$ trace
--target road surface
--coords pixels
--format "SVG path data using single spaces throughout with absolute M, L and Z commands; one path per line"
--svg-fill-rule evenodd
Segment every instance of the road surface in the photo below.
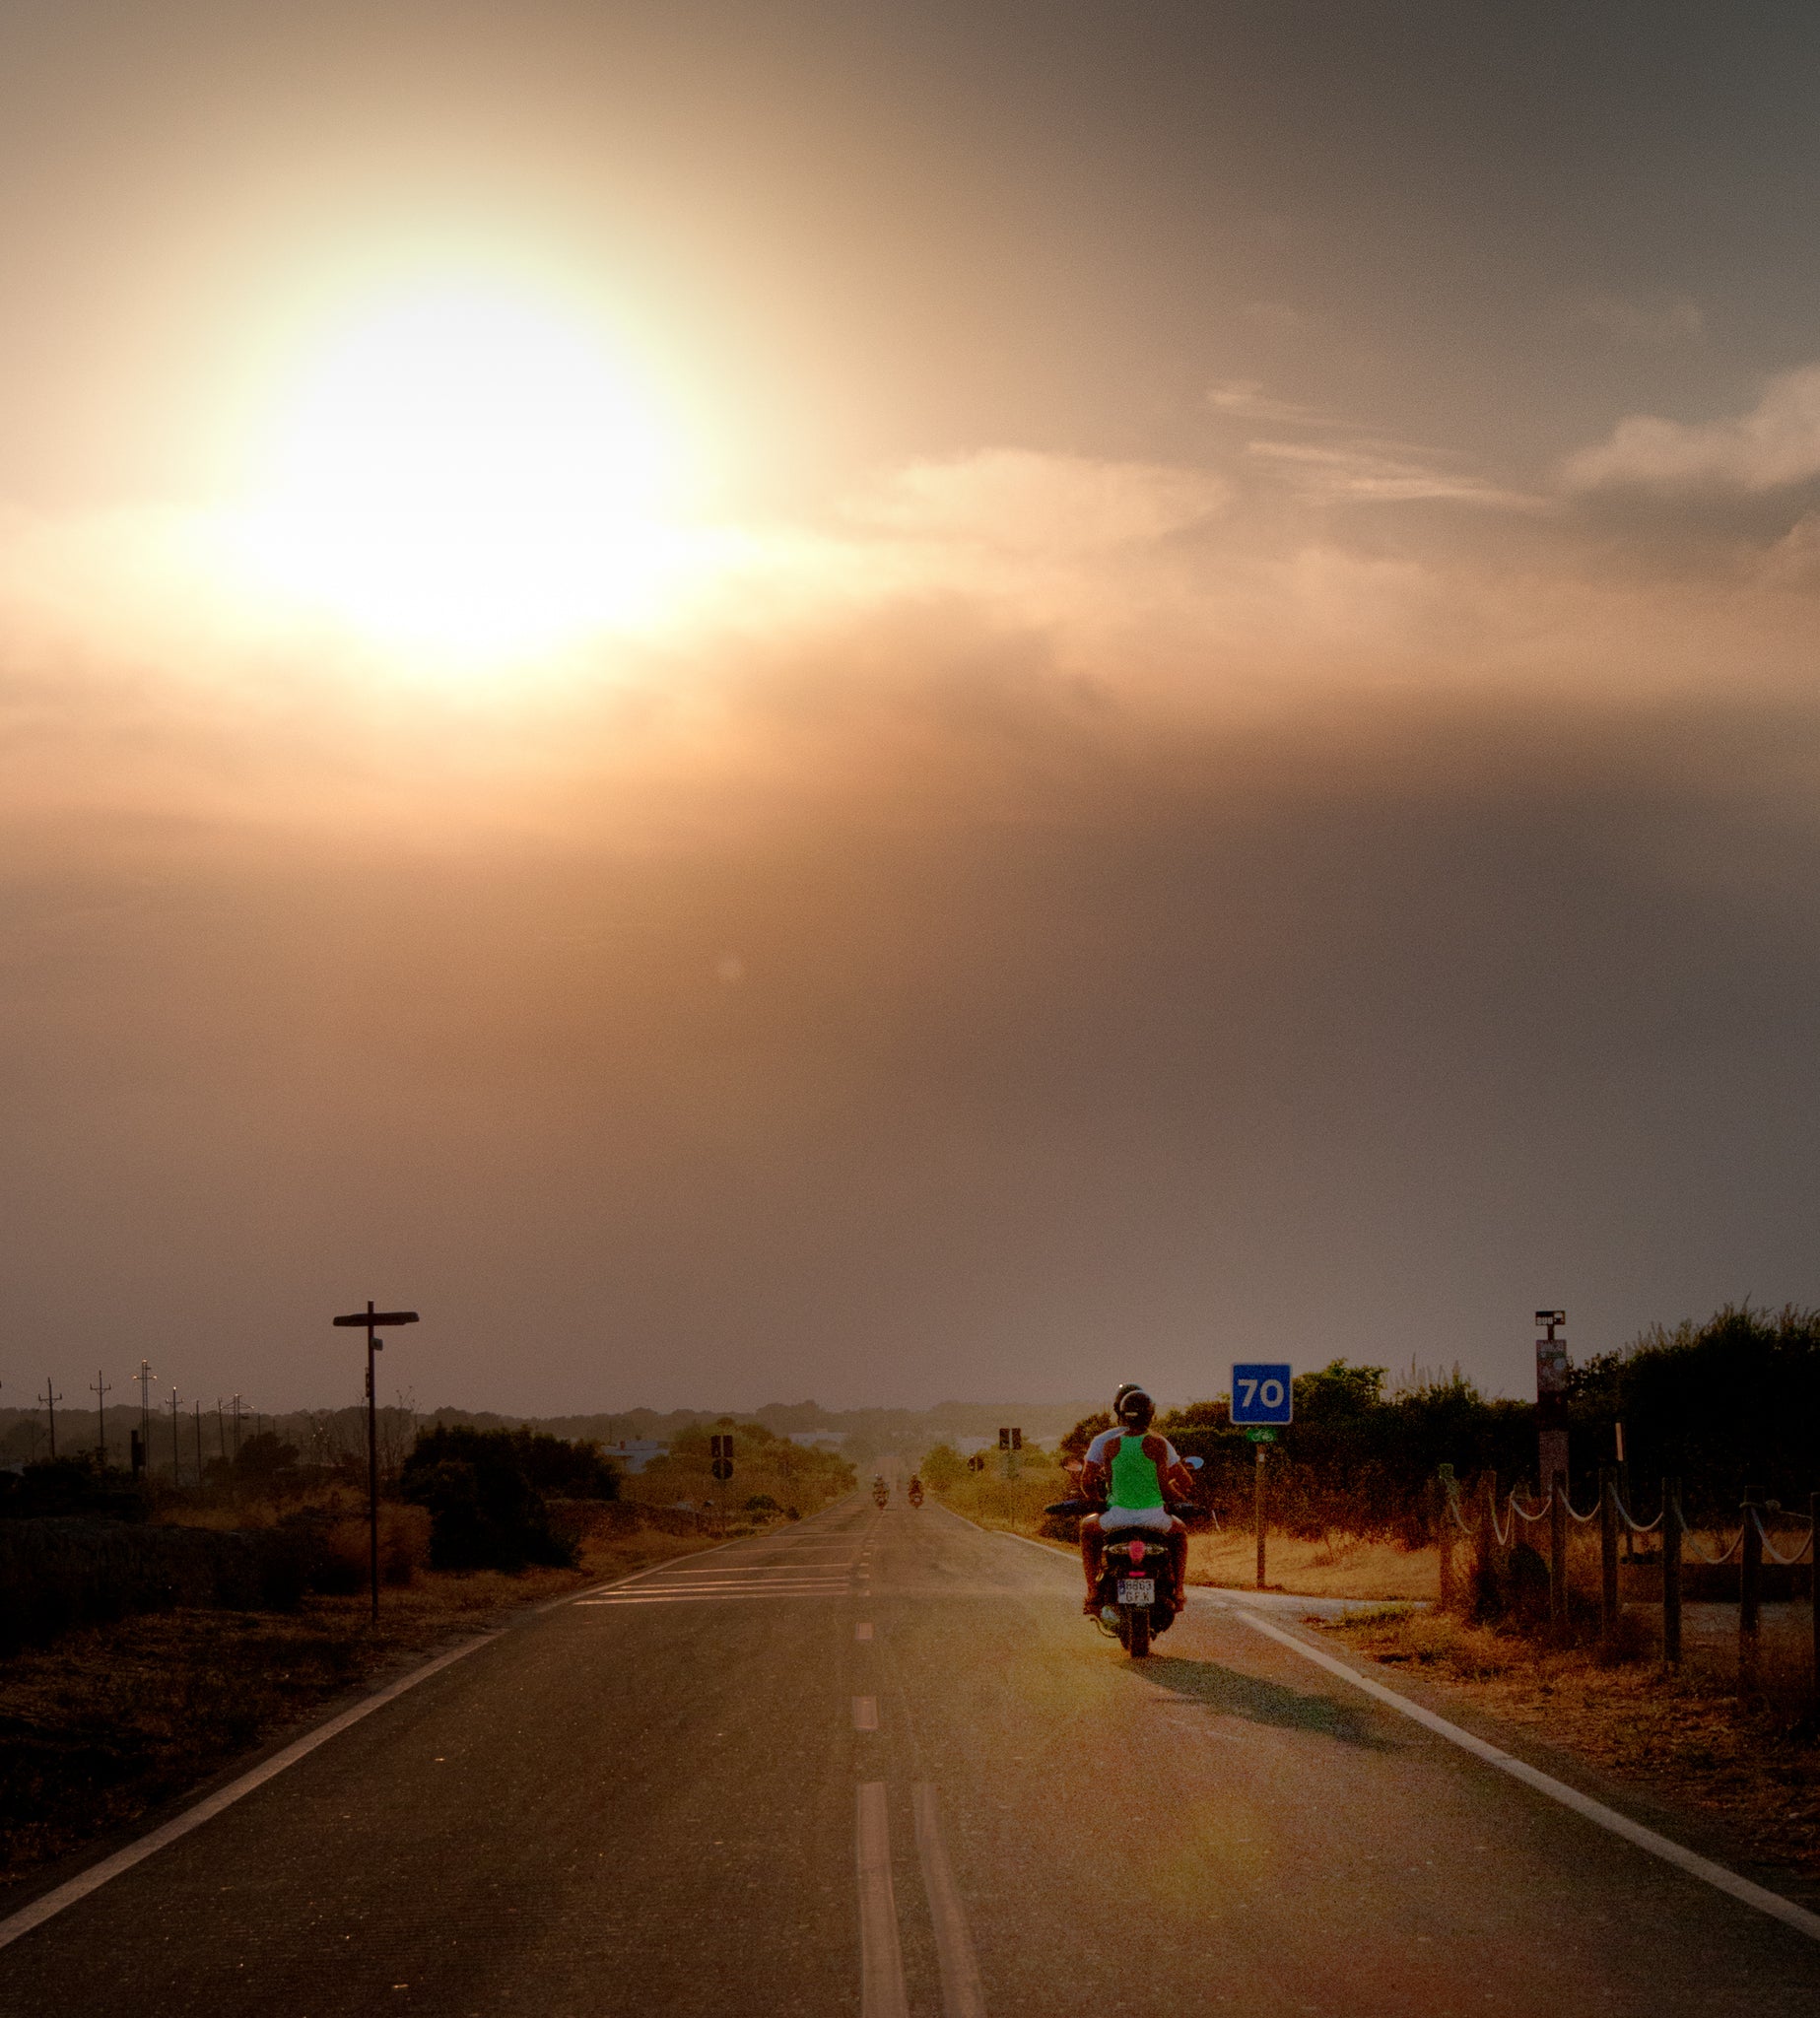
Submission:
M 1204 1591 L 1148 1663 L 1133 1663 L 1082 1619 L 1070 1563 L 896 1495 L 882 1516 L 864 1497 L 774 1535 L 692 1558 L 544 1614 L 424 1681 L 185 1836 L 0 1950 L 0 2013 L 46 2018 L 128 2011 L 229 2018 L 348 2018 L 348 2014 L 834 2018 L 1141 2018 L 1210 2007 L 1252 2014 L 1471 2014 L 1471 2018 L 1697 2013 L 1773 2018 L 1820 2012 L 1820 1943 L 1706 1886 L 1520 1785 L 1261 1636 Z

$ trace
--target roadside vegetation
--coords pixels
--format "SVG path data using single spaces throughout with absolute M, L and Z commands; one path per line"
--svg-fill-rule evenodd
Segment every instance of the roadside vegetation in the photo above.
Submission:
M 623 1482 L 625 1499 L 640 1506 L 706 1508 L 715 1516 L 800 1519 L 855 1488 L 855 1465 L 835 1451 L 818 1446 L 798 1444 L 757 1422 L 725 1416 L 715 1422 L 687 1428 L 675 1437 L 668 1451 Z M 710 1437 L 730 1434 L 733 1440 L 733 1474 L 726 1482 L 715 1479 L 711 1467 Z
M 310 1465 L 279 1439 L 247 1438 L 239 1463 L 183 1492 L 141 1484 L 85 1456 L 42 1461 L 7 1478 L 0 1504 L 0 1886 L 16 1884 L 49 1861 L 139 1819 L 247 1753 L 307 1724 L 328 1706 L 526 1606 L 783 1519 L 776 1507 L 742 1507 L 723 1514 L 621 1499 L 621 1476 L 597 1449 L 532 1432 L 433 1428 L 388 1471 L 380 1511 L 381 1621 L 369 1621 L 369 1541 L 364 1467 Z M 805 1467 L 817 1491 L 830 1474 L 825 1462 Z

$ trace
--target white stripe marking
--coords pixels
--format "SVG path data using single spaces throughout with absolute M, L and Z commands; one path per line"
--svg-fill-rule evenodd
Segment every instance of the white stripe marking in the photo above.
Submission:
M 876 1698 L 869 1696 L 857 1696 L 852 1699 L 852 1720 L 854 1730 L 858 1732 L 871 1732 L 879 1729 Z
M 849 1594 L 843 1588 L 830 1591 L 785 1589 L 702 1591 L 696 1592 L 653 1592 L 648 1595 L 634 1593 L 621 1598 L 612 1597 L 579 1601 L 577 1608 L 626 1608 L 631 1606 L 794 1599 L 828 1596 L 843 1596 Z
M 1243 1608 L 1229 1604 L 1221 1607 L 1255 1631 L 1282 1644 L 1305 1658 L 1574 1812 L 1737 1900 L 1785 1922 L 1812 1939 L 1820 1940 L 1820 1917 L 1648 1828 L 1478 1737 Z
M 0 1948 L 7 1945 L 173 1842 L 190 1833 L 295 1764 L 321 1745 L 433 1675 L 500 1637 L 497 1631 L 477 1636 L 369 1696 L 177 1816 L 0 1921 Z
M 909 2018 L 908 2004 L 891 1869 L 886 1790 L 883 1783 L 867 1783 L 858 1786 L 856 1853 L 861 1942 L 861 2018 Z
M 855 1630 L 855 1641 L 861 1643 L 872 1642 L 874 1635 L 874 1629 L 871 1622 L 863 1622 L 856 1625 Z
M 916 1841 L 933 1925 L 941 1986 L 944 2018 L 984 2018 L 983 1993 L 972 1937 L 940 1830 L 936 1788 L 930 1783 L 917 1783 L 913 1788 Z

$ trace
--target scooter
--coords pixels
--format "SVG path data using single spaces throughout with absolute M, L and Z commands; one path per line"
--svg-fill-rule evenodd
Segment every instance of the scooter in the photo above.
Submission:
M 1096 1596 L 1095 1625 L 1119 1643 L 1133 1659 L 1147 1657 L 1154 1637 L 1172 1627 L 1180 1603 L 1168 1542 L 1151 1531 L 1126 1530 L 1107 1535 Z M 1099 1503 L 1076 1499 L 1057 1503 L 1045 1509 L 1049 1514 L 1083 1516 L 1105 1511 Z M 1184 1521 L 1205 1517 L 1206 1509 L 1191 1503 L 1171 1503 L 1166 1511 Z M 1189 1469 L 1202 1469 L 1199 1457 L 1184 1459 Z

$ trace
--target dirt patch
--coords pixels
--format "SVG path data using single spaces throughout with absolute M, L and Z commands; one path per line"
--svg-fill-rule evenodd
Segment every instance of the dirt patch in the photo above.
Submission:
M 1774 1685 L 1768 1694 L 1742 1702 L 1727 1679 L 1698 1665 L 1671 1679 L 1658 1668 L 1649 1622 L 1627 1612 L 1613 1644 L 1561 1650 L 1441 1614 L 1378 1610 L 1350 1613 L 1338 1621 L 1306 1621 L 1379 1661 L 1419 1672 L 1425 1685 L 1524 1730 L 1662 1802 L 1712 1818 L 1756 1860 L 1820 1882 L 1820 1749 L 1790 1688 Z
M 124 1828 L 250 1751 L 304 1723 L 335 1698 L 404 1670 L 431 1652 L 541 1600 L 715 1543 L 719 1536 L 638 1532 L 586 1535 L 578 1569 L 420 1577 L 408 1587 L 383 1593 L 379 1626 L 371 1625 L 368 1596 L 310 1596 L 296 1613 L 179 1610 L 137 1616 L 79 1632 L 0 1661 L 0 1899 L 34 1870 L 102 1834 Z

